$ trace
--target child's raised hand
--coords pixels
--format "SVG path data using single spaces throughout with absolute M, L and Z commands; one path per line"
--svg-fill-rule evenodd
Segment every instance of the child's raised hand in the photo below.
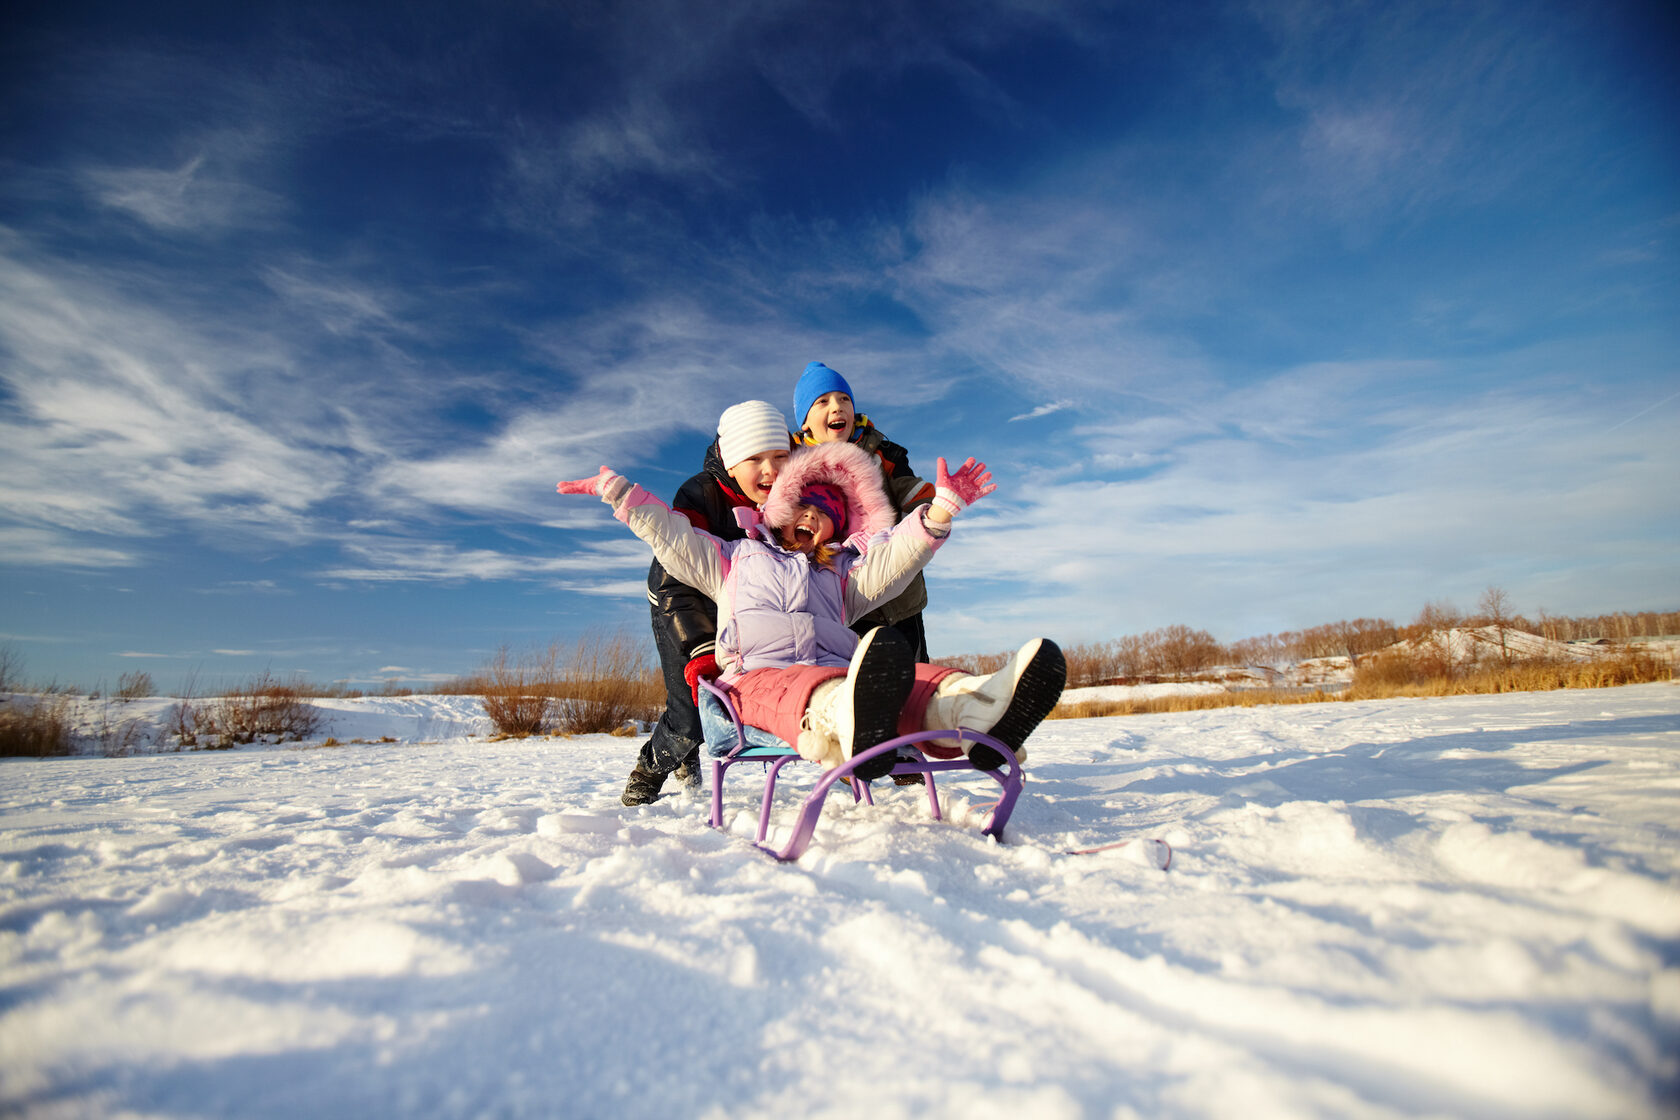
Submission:
M 615 481 L 624 481 L 610 467 L 602 465 L 597 475 L 584 479 L 558 482 L 557 492 L 563 494 L 596 494 L 610 500 Z
M 954 474 L 949 471 L 947 461 L 942 457 L 937 459 L 936 494 L 932 504 L 952 518 L 974 501 L 995 491 L 997 487 L 991 480 L 991 476 L 984 463 L 968 458 Z

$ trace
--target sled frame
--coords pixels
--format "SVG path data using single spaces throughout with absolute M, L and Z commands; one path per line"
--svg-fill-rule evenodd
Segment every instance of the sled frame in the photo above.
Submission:
M 990 778 L 1001 786 L 999 799 L 992 807 L 980 832 L 1001 842 L 1004 828 L 1022 790 L 1025 775 L 1013 749 L 989 735 L 964 728 L 949 730 L 926 730 L 892 738 L 859 754 L 821 776 L 798 810 L 791 836 L 780 849 L 766 843 L 775 800 L 776 782 L 783 768 L 792 761 L 805 761 L 792 746 L 770 747 L 748 744 L 743 723 L 726 689 L 703 677 L 697 683 L 718 698 L 735 727 L 736 745 L 723 757 L 709 756 L 711 775 L 709 826 L 723 828 L 723 789 L 727 770 L 741 762 L 759 762 L 765 765 L 765 782 L 761 798 L 755 846 L 783 862 L 797 860 L 808 849 L 828 794 L 836 783 L 848 778 L 854 801 L 874 804 L 870 783 L 856 778 L 854 772 L 859 764 L 907 746 L 916 748 L 920 761 L 902 760 L 887 775 L 922 774 L 931 816 L 935 821 L 943 821 L 934 774 L 954 770 Z M 944 759 L 929 758 L 918 744 L 939 738 L 981 743 L 1000 752 L 1005 763 L 994 771 L 978 770 L 964 757 Z

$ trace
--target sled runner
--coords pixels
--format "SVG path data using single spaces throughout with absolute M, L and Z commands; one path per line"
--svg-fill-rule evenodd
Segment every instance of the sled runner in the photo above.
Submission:
M 994 780 L 1002 787 L 981 831 L 1000 840 L 1023 784 L 1023 771 L 1013 751 L 994 737 L 965 729 L 921 731 L 893 738 L 857 755 L 839 767 L 825 772 L 800 806 L 790 838 L 779 850 L 766 844 L 779 774 L 790 761 L 804 761 L 793 747 L 770 733 L 744 726 L 726 691 L 704 677 L 699 680 L 700 688 L 720 705 L 734 726 L 734 741 L 706 742 L 712 773 L 709 826 L 723 827 L 723 789 L 726 772 L 739 762 L 754 761 L 764 763 L 766 771 L 755 844 L 782 862 L 798 859 L 809 845 L 828 793 L 843 778 L 849 779 L 854 800 L 874 804 L 869 783 L 853 775 L 858 765 L 905 747 L 914 748 L 917 760 L 900 760 L 889 773 L 893 775 L 922 774 L 931 813 L 935 820 L 942 820 L 934 774 L 942 771 L 960 771 Z M 969 740 L 996 749 L 1005 761 L 997 770 L 976 770 L 964 756 L 948 760 L 929 758 L 918 744 L 937 739 Z

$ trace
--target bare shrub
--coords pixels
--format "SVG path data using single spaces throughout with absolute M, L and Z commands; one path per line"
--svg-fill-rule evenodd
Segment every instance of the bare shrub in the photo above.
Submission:
M 1464 616 L 1448 603 L 1437 601 L 1425 605 L 1411 624 L 1400 633 L 1407 646 L 1383 654 L 1393 662 L 1388 672 L 1402 671 L 1395 667 L 1401 661 L 1406 662 L 1404 671 L 1412 673 L 1418 679 L 1438 678 L 1449 679 L 1468 667 L 1464 662 L 1464 656 L 1469 650 L 1468 646 L 1455 641 L 1453 632 L 1461 628 L 1465 621 Z
M 1481 616 L 1476 620 L 1478 624 L 1489 626 L 1497 630 L 1503 664 L 1509 666 L 1511 662 L 1509 643 L 1509 633 L 1513 626 L 1513 613 L 1509 597 L 1503 589 L 1490 585 L 1477 602 Z
M 207 716 L 193 700 L 182 699 L 169 712 L 166 726 L 180 748 L 195 748 L 200 746 L 200 737 L 212 730 Z
M 1153 644 L 1155 661 L 1162 673 L 1180 681 L 1186 676 L 1212 667 L 1220 661 L 1223 651 L 1218 642 L 1206 630 L 1193 630 L 1183 625 L 1173 625 L 1150 633 L 1146 638 Z
M 133 754 L 147 739 L 145 722 L 137 718 L 123 718 L 114 708 L 113 701 L 108 698 L 99 707 L 94 717 L 93 736 L 101 754 L 106 757 L 126 757 Z
M 1118 675 L 1116 670 L 1117 660 L 1112 642 L 1102 643 L 1089 643 L 1063 647 L 1067 668 L 1067 683 L 1069 687 L 1079 687 L 1103 684 Z
M 278 742 L 305 739 L 319 730 L 324 718 L 320 710 L 306 700 L 307 690 L 296 680 L 279 680 L 266 671 L 250 682 L 218 696 L 200 700 L 191 698 L 191 683 L 186 690 L 189 695 L 173 708 L 168 719 L 171 732 L 180 746 L 222 750 L 260 740 Z
M 14 692 L 23 690 L 23 663 L 22 658 L 13 643 L 0 643 L 0 692 Z
M 1422 658 L 1410 648 L 1401 647 L 1385 651 L 1361 660 L 1355 668 L 1350 692 L 1363 698 L 1398 694 L 1398 690 L 1414 686 L 1435 676 L 1439 660 Z
M 300 740 L 313 734 L 322 722 L 322 712 L 306 701 L 306 688 L 295 678 L 283 682 L 265 672 L 244 687 L 219 698 L 218 722 L 221 742 L 248 743 L 271 737 L 276 741 Z
M 72 750 L 70 730 L 70 698 L 63 694 L 47 694 L 36 696 L 17 696 L 0 705 L 0 756 L 43 758 L 70 754 Z
M 548 723 L 556 679 L 557 649 L 552 645 L 545 650 L 513 656 L 505 645 L 500 647 L 491 662 L 478 676 L 481 683 L 476 691 L 480 695 L 484 709 L 498 733 L 504 736 L 527 736 L 541 733 Z
M 567 734 L 619 733 L 637 721 L 652 722 L 665 702 L 662 678 L 650 670 L 644 645 L 622 629 L 608 636 L 592 630 L 580 638 L 561 675 L 554 711 L 557 728 Z
M 1114 678 L 1129 679 L 1141 678 L 1152 671 L 1150 648 L 1141 635 L 1127 635 L 1113 642 Z
M 156 694 L 153 679 L 149 673 L 142 671 L 135 671 L 120 675 L 116 696 L 121 700 L 145 699 Z
M 1359 618 L 1333 624 L 1344 653 L 1350 658 L 1350 664 L 1357 665 L 1362 657 L 1393 645 L 1400 637 L 1399 631 L 1391 621 L 1384 619 Z

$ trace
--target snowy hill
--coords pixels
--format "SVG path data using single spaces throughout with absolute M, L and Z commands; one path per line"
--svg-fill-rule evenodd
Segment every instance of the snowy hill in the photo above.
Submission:
M 606 737 L 488 742 L 469 698 L 328 701 L 340 746 L 0 762 L 0 1112 L 29 1116 L 1116 1117 L 1673 1116 L 1680 1078 L 1680 687 L 1666 683 L 1607 690 L 1260 708 L 1047 723 L 1033 739 L 1029 784 L 1001 846 L 977 834 L 985 798 L 979 782 L 948 782 L 949 823 L 932 823 L 918 791 L 885 788 L 875 809 L 832 801 L 806 858 L 780 866 L 750 845 L 754 780 L 731 778 L 729 831 L 706 829 L 703 804 L 680 795 L 632 810 L 617 801 L 639 741 Z M 1162 873 L 1131 843 L 1083 856 L 1062 853 L 1152 835 L 1173 843 L 1173 869 Z

